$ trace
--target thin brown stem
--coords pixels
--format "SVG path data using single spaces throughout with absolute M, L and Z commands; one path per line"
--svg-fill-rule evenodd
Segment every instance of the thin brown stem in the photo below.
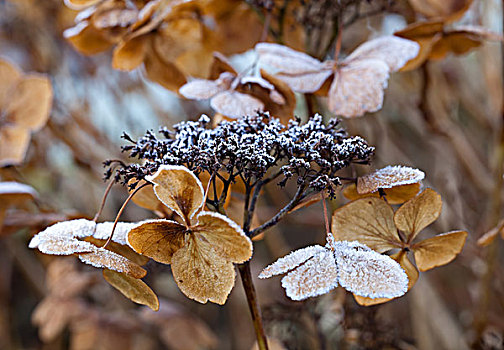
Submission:
M 106 248 L 112 240 L 115 229 L 117 225 L 118 221 L 124 210 L 129 202 L 138 191 L 144 187 L 149 186 L 147 185 L 152 185 L 151 183 L 147 182 L 138 187 L 130 194 L 121 207 L 115 219 L 113 227 L 110 235 L 103 247 L 104 248 Z
M 325 224 L 326 232 L 327 233 L 331 232 L 330 229 L 328 217 L 328 212 L 327 208 L 326 199 L 324 193 L 324 191 L 321 192 L 321 193 L 323 208 Z
M 258 301 L 256 291 L 253 283 L 249 261 L 245 262 L 245 263 L 238 265 L 243 287 L 245 291 L 249 308 L 251 313 L 259 350 L 268 350 L 267 340 L 266 335 L 263 324 L 260 307 Z
M 101 214 L 104 208 L 106 201 L 106 200 L 111 189 L 115 182 L 115 180 L 113 179 L 111 179 L 108 184 L 104 193 L 99 209 L 93 219 L 94 222 L 98 222 L 97 221 Z

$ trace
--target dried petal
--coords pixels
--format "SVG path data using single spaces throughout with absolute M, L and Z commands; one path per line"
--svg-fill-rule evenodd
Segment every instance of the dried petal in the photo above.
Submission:
M 406 273 L 408 280 L 408 290 L 410 290 L 417 281 L 419 276 L 419 272 L 415 266 L 411 262 L 408 258 L 406 251 L 402 250 L 401 251 L 389 257 L 393 259 L 399 263 Z M 389 298 L 373 298 L 365 297 L 354 294 L 354 298 L 359 305 L 370 306 L 384 303 L 393 299 Z
M 250 259 L 252 255 L 252 243 L 237 224 L 226 216 L 212 212 L 201 212 L 198 216 L 198 225 L 191 228 L 198 238 L 201 236 L 204 241 L 212 246 L 215 252 L 227 260 L 236 263 L 242 263 Z
M 130 71 L 138 67 L 143 61 L 146 55 L 148 46 L 147 47 L 147 42 L 143 37 L 138 37 L 130 40 L 119 43 L 115 48 L 113 54 L 112 63 L 112 67 L 119 70 Z
M 135 278 L 143 278 L 147 272 L 137 264 L 133 262 L 122 256 L 110 251 L 103 248 L 98 248 L 93 246 L 94 248 L 92 252 L 86 253 L 78 254 L 79 259 L 83 262 L 98 268 L 105 268 L 120 272 L 125 273 Z
M 159 199 L 168 207 L 176 212 L 183 218 L 187 225 L 190 225 L 190 220 L 194 215 L 198 211 L 203 207 L 204 193 L 202 185 L 200 181 L 193 173 L 183 166 L 174 166 L 162 165 L 154 175 L 145 178 L 154 183 L 154 191 Z
M 412 246 L 414 253 L 416 263 L 420 271 L 426 271 L 435 267 L 444 265 L 450 262 L 461 252 L 468 234 L 466 231 L 454 231 L 452 232 L 444 233 L 422 241 Z
M 419 193 L 421 187 L 420 183 L 414 183 L 416 184 L 398 186 L 383 190 L 385 194 L 385 197 L 388 203 L 392 205 L 398 204 L 402 204 L 414 197 Z M 347 199 L 352 200 L 369 197 L 373 197 L 380 198 L 380 194 L 377 192 L 372 193 L 360 194 L 357 192 L 357 188 L 355 184 L 350 184 L 343 190 L 343 194 Z
M 282 280 L 282 285 L 286 290 L 287 296 L 294 300 L 301 300 L 326 293 L 332 289 L 338 286 L 338 275 L 339 275 L 334 256 L 332 251 L 323 249 L 300 266 L 286 275 Z
M 379 189 L 391 188 L 397 186 L 418 183 L 424 179 L 425 175 L 422 171 L 410 167 L 402 166 L 388 166 L 371 173 L 358 178 L 357 183 L 357 193 L 362 194 L 371 193 L 375 192 Z
M 11 165 L 18 165 L 23 163 L 29 145 L 30 137 L 30 132 L 26 128 L 14 125 L 5 125 L 0 128 L 0 167 Z
M 190 236 L 187 244 L 173 254 L 171 266 L 174 279 L 182 292 L 188 297 L 202 303 L 209 301 L 219 304 L 224 304 L 230 292 L 234 285 L 235 277 L 235 271 L 232 263 L 227 261 L 215 252 L 210 244 L 205 244 L 194 237 Z
M 108 269 L 103 269 L 103 276 L 105 280 L 129 299 L 139 304 L 145 305 L 155 311 L 159 310 L 159 302 L 158 298 L 151 288 L 141 280 L 129 276 L 123 273 L 116 272 Z
M 160 200 L 156 196 L 152 186 L 146 186 L 137 191 L 135 195 L 132 197 L 132 201 L 137 205 L 143 208 L 154 211 L 158 210 L 162 211 L 165 207 Z M 137 188 L 142 185 L 146 183 L 146 182 L 142 180 L 137 184 Z M 132 182 L 136 182 L 136 179 L 131 179 L 128 184 Z M 129 193 L 133 192 L 135 190 L 130 190 Z
M 412 242 L 418 233 L 437 219 L 441 213 L 442 205 L 442 201 L 440 195 L 430 188 L 426 188 L 421 194 L 402 205 L 396 212 L 394 216 L 394 221 L 397 228 L 408 235 L 408 242 Z
M 382 255 L 357 242 L 338 242 L 339 246 L 335 251 L 336 263 L 338 267 L 338 280 L 341 286 L 357 295 L 373 298 L 394 298 L 405 294 L 408 286 L 408 278 L 405 272 L 397 262 L 386 255 Z
M 77 50 L 83 54 L 88 55 L 96 54 L 104 51 L 108 49 L 112 46 L 113 42 L 109 40 L 99 31 L 87 21 L 82 21 L 75 26 L 64 31 L 63 35 L 74 47 Z
M 297 267 L 301 264 L 312 258 L 316 255 L 327 250 L 323 246 L 315 245 L 296 250 L 285 256 L 279 259 L 275 262 L 264 269 L 263 270 L 258 277 L 262 279 L 285 273 Z
M 419 51 L 419 46 L 416 42 L 393 36 L 385 36 L 370 40 L 365 42 L 352 52 L 343 62 L 348 65 L 353 65 L 358 61 L 364 61 L 370 59 L 376 59 L 386 63 L 391 73 L 398 70 L 410 60 L 416 57 Z
M 118 222 L 115 228 L 113 236 L 112 241 L 122 245 L 127 245 L 127 240 L 128 234 L 130 230 L 139 225 L 136 223 Z M 92 236 L 97 239 L 103 240 L 107 240 L 112 233 L 112 229 L 114 225 L 114 222 L 105 222 L 101 223 L 98 223 Z
M 415 11 L 429 18 L 442 18 L 446 22 L 451 22 L 456 20 L 460 18 L 467 10 L 470 6 L 474 0 L 409 0 L 409 2 Z
M 14 65 L 9 62 L 4 60 L 0 60 L 0 82 L 1 80 L 0 89 L 0 110 L 3 110 L 12 96 L 12 90 L 21 78 L 21 71 Z
M 167 264 L 171 264 L 173 254 L 184 245 L 184 237 L 187 230 L 186 227 L 176 222 L 167 220 L 154 220 L 145 222 L 134 228 L 128 233 L 128 245 L 132 247 L 137 253 L 147 256 L 159 262 Z
M 179 93 L 186 98 L 190 99 L 201 100 L 209 99 L 214 96 L 218 93 L 226 90 L 226 87 L 220 85 L 215 81 L 211 80 L 199 79 L 194 79 L 194 80 L 184 85 L 179 89 Z
M 30 199 L 36 198 L 38 195 L 35 189 L 28 185 L 12 181 L 7 181 L 3 182 L 0 182 L 0 208 L 15 205 Z
M 356 200 L 345 205 L 335 211 L 332 217 L 332 230 L 334 237 L 338 240 L 342 240 L 351 241 L 356 240 L 381 253 L 391 249 L 398 248 L 397 244 L 400 240 L 393 219 L 394 215 L 393 210 L 386 202 L 380 199 L 371 197 Z
M 154 50 L 151 49 L 147 54 L 144 61 L 145 72 L 148 79 L 159 84 L 165 88 L 178 93 L 179 88 L 187 82 L 185 75 L 174 63 L 167 60 L 162 57 Z
M 384 90 L 387 86 L 387 81 L 389 77 L 389 69 L 387 65 L 384 61 L 376 59 L 367 59 L 353 62 L 350 65 L 341 67 L 335 74 L 334 80 L 329 91 L 329 108 L 333 113 L 348 118 L 361 116 L 367 112 L 374 112 L 382 108 Z
M 231 118 L 237 118 L 249 115 L 253 115 L 264 109 L 264 104 L 259 100 L 249 95 L 233 91 L 225 91 L 220 93 L 219 93 L 212 98 L 210 103 L 212 108 L 217 112 Z

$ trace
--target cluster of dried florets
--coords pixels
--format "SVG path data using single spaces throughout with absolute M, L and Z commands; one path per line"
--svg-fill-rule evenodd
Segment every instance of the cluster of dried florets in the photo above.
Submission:
M 293 178 L 297 179 L 297 185 L 319 191 L 326 189 L 334 195 L 334 188 L 340 184 L 337 172 L 353 163 L 368 163 L 375 150 L 361 137 L 349 137 L 344 129 L 340 127 L 337 119 L 331 119 L 326 125 L 321 115 L 316 115 L 303 124 L 299 119 L 291 120 L 286 127 L 278 119 L 270 117 L 266 112 L 232 121 L 223 121 L 213 129 L 208 127 L 210 119 L 203 115 L 197 122 L 185 121 L 174 126 L 173 131 L 166 128 L 159 129 L 163 139 L 159 139 L 151 130 L 135 142 L 126 133 L 123 137 L 134 144 L 125 146 L 123 150 L 129 152 L 130 157 L 144 160 L 142 164 L 121 165 L 115 172 L 116 181 L 135 187 L 136 182 L 155 172 L 162 165 L 183 165 L 198 174 L 202 172 L 213 174 L 226 181 L 232 181 L 240 177 L 246 185 L 253 186 L 270 172 L 283 176 L 280 185 L 285 185 L 288 180 Z M 107 179 L 113 175 L 110 167 L 106 174 Z M 110 162 L 105 163 L 110 166 Z

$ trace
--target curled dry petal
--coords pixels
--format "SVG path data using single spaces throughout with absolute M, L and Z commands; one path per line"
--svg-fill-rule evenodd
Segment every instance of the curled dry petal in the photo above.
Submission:
M 154 190 L 157 196 L 165 205 L 179 214 L 184 220 L 187 225 L 190 225 L 190 219 L 203 207 L 204 191 L 201 182 L 193 173 L 183 166 L 162 165 L 155 174 L 145 178 L 154 183 Z
M 334 237 L 338 240 L 342 240 L 351 241 L 356 240 L 381 253 L 394 248 L 398 248 L 397 244 L 400 240 L 394 222 L 394 213 L 392 208 L 384 201 L 377 198 L 370 197 L 356 200 L 345 205 L 334 212 L 332 218 L 332 230 Z
M 414 253 L 416 263 L 420 271 L 426 271 L 438 266 L 444 265 L 452 261 L 461 251 L 465 243 L 468 233 L 464 231 L 455 231 L 438 235 L 420 242 L 412 246 Z
M 379 189 L 392 188 L 398 186 L 418 183 L 423 180 L 425 176 L 424 172 L 414 168 L 403 166 L 387 166 L 387 167 L 377 170 L 373 173 L 362 176 L 357 179 L 357 192 L 360 194 L 372 193 L 378 191 Z
M 373 298 L 392 298 L 404 295 L 406 293 L 408 284 L 408 278 L 405 272 L 397 262 L 389 257 L 378 253 L 356 242 L 350 242 L 354 246 L 349 248 L 335 250 L 336 262 L 338 269 L 338 280 L 341 286 L 357 295 Z
M 408 235 L 408 242 L 412 242 L 418 233 L 437 219 L 441 213 L 442 207 L 442 201 L 440 195 L 430 188 L 426 188 L 421 194 L 402 205 L 396 212 L 394 216 L 394 221 L 397 228 Z
M 145 305 L 155 311 L 159 311 L 159 302 L 158 298 L 151 288 L 141 280 L 134 278 L 122 273 L 107 269 L 103 269 L 103 276 L 105 280 L 129 299 L 139 304 Z
M 420 182 L 414 184 L 397 186 L 383 190 L 386 199 L 389 204 L 393 205 L 398 204 L 402 204 L 414 197 L 420 192 L 421 186 Z M 343 194 L 346 198 L 350 200 L 354 200 L 367 197 L 373 197 L 380 198 L 379 192 L 360 194 L 357 192 L 357 188 L 356 184 L 350 184 L 343 189 Z
M 212 212 L 203 212 L 198 215 L 198 225 L 193 227 L 192 229 L 196 236 L 202 236 L 202 240 L 211 245 L 214 249 L 216 253 L 228 261 L 236 263 L 242 263 L 250 259 L 252 255 L 252 243 L 237 224 L 226 216 Z
M 200 240 L 193 236 L 189 236 L 188 243 L 173 254 L 171 266 L 174 279 L 182 292 L 188 297 L 202 303 L 209 301 L 223 305 L 234 285 L 235 277 L 235 272 L 233 264 L 227 261 L 214 251 L 211 245 Z
M 154 220 L 145 222 L 134 228 L 128 234 L 128 244 L 138 253 L 149 257 L 159 262 L 167 264 L 171 263 L 173 254 L 185 244 L 185 237 L 186 227 L 176 222 L 167 220 Z
M 332 251 L 323 249 L 300 266 L 295 269 L 282 278 L 282 285 L 286 290 L 286 294 L 293 300 L 301 300 L 326 293 L 338 286 L 338 269 L 336 265 L 335 259 Z
M 270 265 L 263 269 L 259 276 L 262 279 L 271 277 L 275 275 L 283 274 L 297 267 L 301 264 L 305 262 L 309 259 L 322 252 L 326 250 L 323 246 L 315 245 L 296 250 L 285 256 L 279 259 Z

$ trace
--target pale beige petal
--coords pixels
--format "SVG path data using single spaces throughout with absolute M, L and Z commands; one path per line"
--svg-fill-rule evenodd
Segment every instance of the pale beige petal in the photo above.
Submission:
M 282 285 L 286 290 L 287 296 L 294 300 L 301 300 L 327 293 L 334 288 L 338 286 L 338 271 L 333 253 L 332 251 L 324 249 L 303 264 L 287 274 L 282 280 Z
M 380 60 L 387 64 L 390 72 L 394 72 L 398 70 L 406 64 L 410 60 L 417 56 L 420 48 L 419 44 L 413 41 L 393 36 L 385 36 L 367 41 L 361 45 L 355 50 L 343 61 L 345 64 L 352 65 L 359 61 L 370 59 L 375 59 Z
M 309 72 L 315 72 L 322 69 L 327 68 L 322 62 L 302 52 L 297 51 L 283 45 L 272 43 L 260 43 L 255 46 L 255 51 L 258 53 L 261 63 L 274 67 L 280 72 L 293 75 L 302 74 Z
M 174 279 L 182 292 L 188 297 L 202 303 L 209 301 L 223 305 L 226 301 L 228 296 L 234 285 L 235 279 L 235 270 L 233 264 L 227 261 L 215 252 L 210 245 L 190 237 L 188 244 L 180 249 L 173 255 L 171 267 Z
M 369 197 L 356 200 L 345 205 L 334 212 L 332 218 L 332 233 L 337 240 L 341 240 L 352 241 L 356 240 L 379 252 L 384 252 L 391 249 L 398 248 L 400 240 L 393 219 L 394 213 L 392 208 L 384 201 L 378 198 Z
M 204 100 L 209 99 L 218 93 L 226 90 L 224 87 L 220 86 L 217 82 L 212 80 L 199 79 L 195 79 L 190 82 L 185 84 L 179 89 L 179 93 L 186 98 L 191 99 L 200 100 Z
M 173 221 L 165 220 L 154 220 L 143 223 L 129 231 L 128 236 L 128 245 L 134 249 L 138 253 L 149 257 L 161 263 L 170 264 L 174 253 L 184 245 L 186 228 L 178 223 Z
M 158 298 L 151 288 L 141 280 L 134 278 L 122 273 L 107 269 L 103 269 L 103 278 L 111 285 L 119 291 L 126 297 L 136 303 L 148 306 L 150 308 L 155 311 L 159 310 L 159 302 Z
M 249 95 L 240 93 L 235 91 L 225 91 L 220 93 L 219 93 L 212 98 L 210 104 L 215 111 L 231 118 L 238 118 L 249 115 L 255 115 L 258 111 L 262 111 L 264 108 L 264 104 L 259 100 Z
M 193 173 L 183 166 L 178 166 L 162 165 L 154 175 L 146 177 L 146 180 L 154 183 L 154 191 L 159 199 L 168 207 L 178 213 L 189 226 L 190 220 L 203 206 L 204 192 L 201 182 Z
M 312 71 L 301 74 L 297 74 L 277 73 L 275 76 L 283 81 L 290 86 L 291 89 L 297 92 L 304 93 L 312 93 L 318 91 L 326 81 L 326 80 L 330 78 L 333 73 L 333 69 L 325 69 L 317 71 Z
M 437 219 L 441 213 L 442 207 L 442 203 L 441 196 L 429 187 L 416 197 L 413 198 L 400 207 L 396 212 L 394 216 L 394 221 L 397 228 L 407 234 L 408 238 L 408 242 L 412 242 L 418 233 Z
M 348 118 L 363 116 L 365 112 L 375 112 L 382 108 L 384 94 L 384 90 L 387 86 L 387 82 L 389 75 L 389 71 L 388 67 L 383 61 L 374 59 L 354 61 L 351 65 L 341 67 L 335 74 L 335 77 L 329 91 L 329 107 L 330 111 L 336 114 Z
M 279 259 L 273 263 L 264 268 L 258 277 L 262 279 L 285 273 L 297 267 L 301 264 L 305 262 L 309 259 L 322 252 L 327 251 L 323 246 L 315 245 L 296 250 L 285 256 Z
M 212 212 L 203 212 L 198 215 L 198 225 L 191 227 L 197 238 L 200 237 L 211 245 L 215 252 L 227 260 L 236 263 L 242 263 L 250 259 L 252 255 L 252 242 L 244 233 L 242 229 L 233 221 L 224 215 Z
M 438 235 L 420 242 L 412 246 L 414 253 L 416 263 L 420 271 L 426 271 L 435 267 L 444 265 L 452 261 L 461 251 L 465 243 L 468 233 L 465 231 L 455 231 Z

